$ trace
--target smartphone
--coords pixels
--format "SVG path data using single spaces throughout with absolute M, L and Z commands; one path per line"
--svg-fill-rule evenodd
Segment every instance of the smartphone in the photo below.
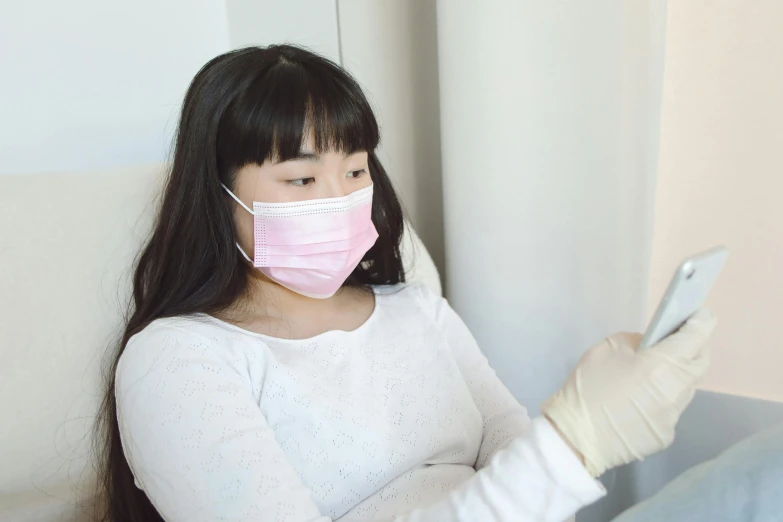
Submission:
M 723 246 L 717 246 L 708 250 L 695 255 L 683 261 L 676 270 L 664 295 L 640 343 L 639 348 L 646 348 L 652 346 L 680 328 L 692 314 L 702 307 L 728 256 L 728 249 Z

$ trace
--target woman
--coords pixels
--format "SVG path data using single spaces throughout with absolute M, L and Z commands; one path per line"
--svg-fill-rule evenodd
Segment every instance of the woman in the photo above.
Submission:
M 545 416 L 533 420 L 500 382 L 464 324 L 445 300 L 421 285 L 406 285 L 399 249 L 404 217 L 391 184 L 374 152 L 379 142 L 379 128 L 359 85 L 336 64 L 302 49 L 286 45 L 238 50 L 213 59 L 197 73 L 184 99 L 170 174 L 154 230 L 136 266 L 132 308 L 107 387 L 103 415 L 105 519 L 115 521 L 277 521 L 380 520 L 433 521 L 516 520 L 561 521 L 605 493 L 596 479 L 604 470 L 660 450 L 672 441 L 675 425 L 708 361 L 704 345 L 715 319 L 703 309 L 678 332 L 650 350 L 635 353 L 636 334 L 618 333 L 589 350 L 560 392 L 542 406 Z

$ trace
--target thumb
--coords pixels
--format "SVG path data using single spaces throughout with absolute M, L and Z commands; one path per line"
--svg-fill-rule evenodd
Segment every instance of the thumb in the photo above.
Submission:
M 678 330 L 650 348 L 677 358 L 695 359 L 699 358 L 706 343 L 717 323 L 717 318 L 708 307 L 702 307 L 693 314 Z

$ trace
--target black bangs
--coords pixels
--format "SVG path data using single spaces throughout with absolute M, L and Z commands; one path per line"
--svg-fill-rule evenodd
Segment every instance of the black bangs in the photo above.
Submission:
M 217 145 L 217 156 L 221 177 L 229 176 L 238 169 L 248 164 L 263 164 L 266 160 L 285 161 L 297 157 L 310 134 L 314 143 L 315 153 L 335 151 L 347 154 L 359 151 L 374 151 L 380 140 L 378 125 L 372 110 L 358 83 L 346 72 L 334 63 L 321 57 L 317 60 L 312 59 L 312 54 L 290 46 L 272 46 L 264 49 L 256 49 L 243 55 L 242 64 L 236 64 L 238 69 L 244 68 L 243 74 L 237 74 L 237 81 L 243 83 L 236 91 L 218 126 Z

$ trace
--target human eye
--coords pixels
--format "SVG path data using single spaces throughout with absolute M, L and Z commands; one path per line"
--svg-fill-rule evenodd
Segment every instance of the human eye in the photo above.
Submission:
M 361 169 L 355 170 L 348 172 L 348 176 L 354 179 L 357 179 L 361 177 L 365 174 L 366 174 L 366 169 Z
M 302 178 L 290 180 L 285 181 L 288 185 L 303 187 L 313 184 L 312 183 L 316 180 L 312 177 L 308 177 L 306 178 Z

